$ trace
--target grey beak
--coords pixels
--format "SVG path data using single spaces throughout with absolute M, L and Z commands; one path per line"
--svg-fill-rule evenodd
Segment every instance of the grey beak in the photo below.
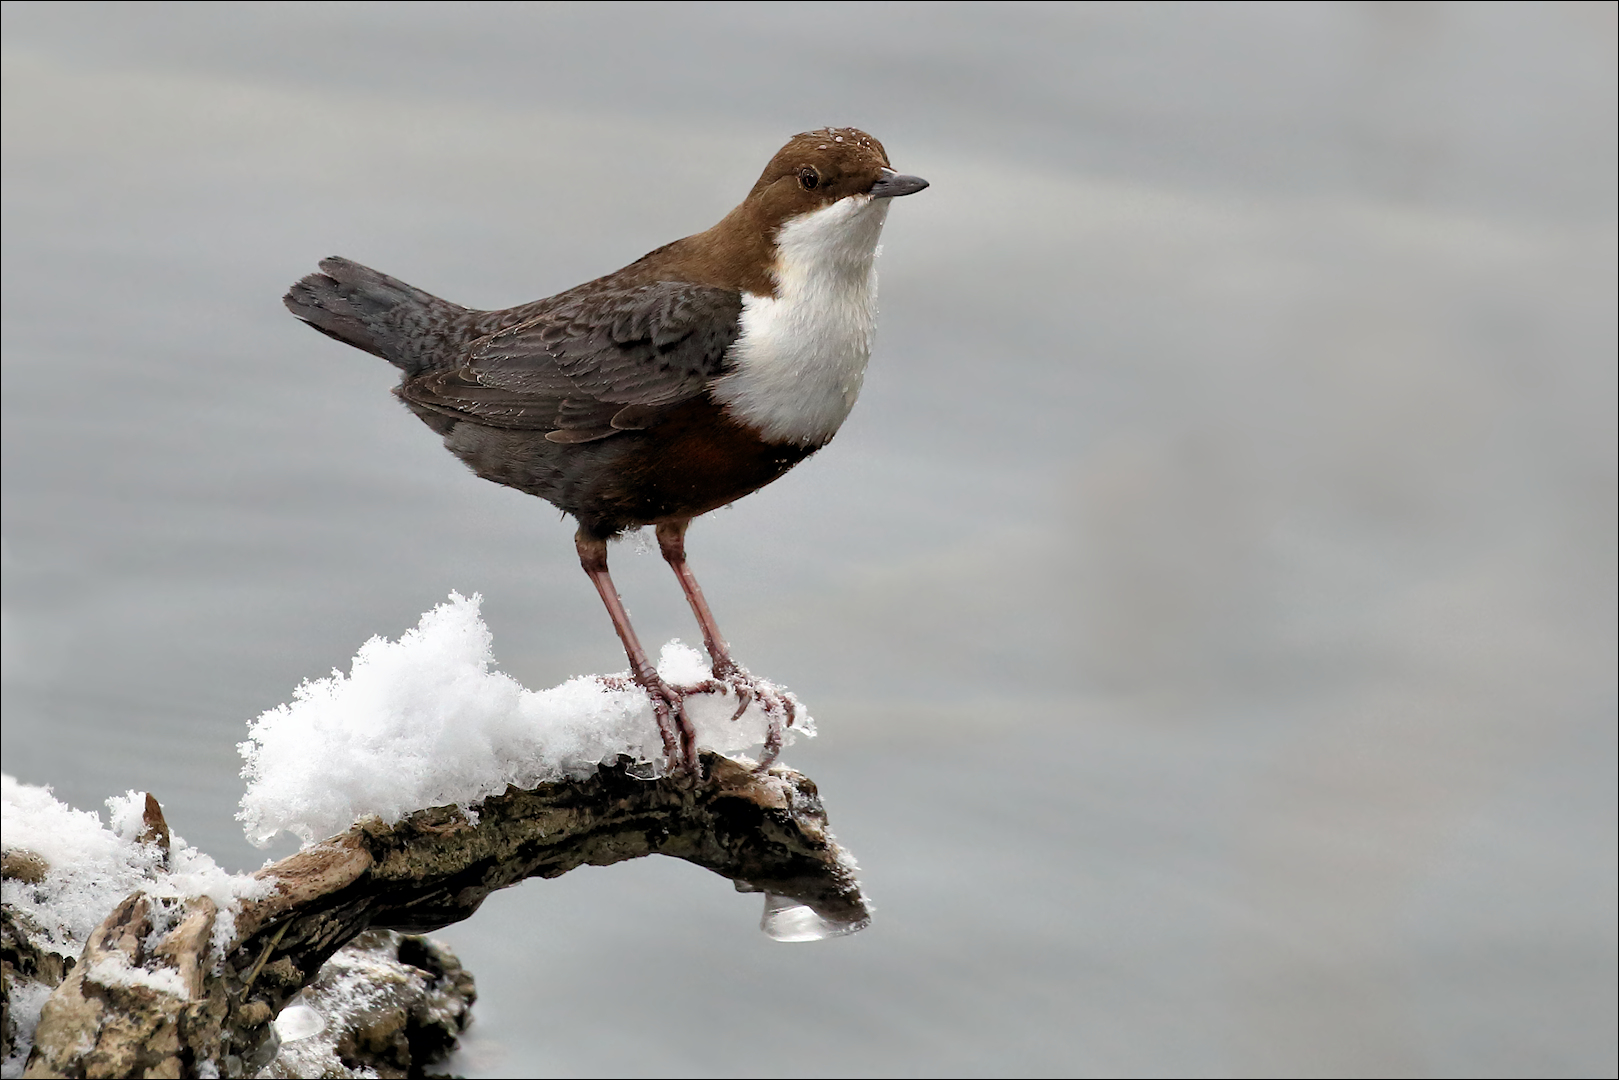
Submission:
M 868 192 L 874 198 L 888 198 L 908 195 L 919 191 L 929 186 L 929 182 L 919 177 L 890 173 L 878 180 Z

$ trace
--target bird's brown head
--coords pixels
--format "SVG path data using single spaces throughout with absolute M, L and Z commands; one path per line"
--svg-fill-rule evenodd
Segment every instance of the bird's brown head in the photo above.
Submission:
M 899 174 L 891 167 L 881 142 L 856 128 L 824 128 L 794 136 L 772 159 L 744 201 L 711 229 L 658 249 L 626 269 L 645 280 L 683 280 L 774 296 L 780 240 L 786 225 L 816 218 L 816 213 L 841 204 L 844 213 L 834 212 L 828 239 L 870 262 L 886 211 L 886 200 L 927 188 L 926 180 Z M 849 233 L 850 243 L 838 244 L 832 233 Z
M 745 201 L 758 220 L 774 226 L 852 195 L 868 195 L 877 198 L 909 194 L 928 185 L 917 177 L 902 177 L 892 168 L 882 143 L 860 129 L 828 127 L 796 135 L 771 159 Z

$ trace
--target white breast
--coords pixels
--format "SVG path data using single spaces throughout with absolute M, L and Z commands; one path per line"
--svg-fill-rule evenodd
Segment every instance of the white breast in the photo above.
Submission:
M 732 372 L 715 381 L 712 391 L 730 415 L 760 431 L 766 440 L 816 447 L 831 439 L 851 410 L 860 391 L 875 332 L 878 241 L 890 201 L 857 194 L 787 222 L 777 235 L 776 297 L 744 294 L 739 336 L 731 349 Z

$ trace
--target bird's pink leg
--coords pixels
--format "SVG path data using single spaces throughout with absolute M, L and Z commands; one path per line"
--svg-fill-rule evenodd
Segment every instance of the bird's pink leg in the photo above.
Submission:
M 683 765 L 694 776 L 700 774 L 695 730 L 684 715 L 680 693 L 661 680 L 642 647 L 608 571 L 606 541 L 586 536 L 581 529 L 576 535 L 576 546 L 583 569 L 596 587 L 625 649 L 635 681 L 648 693 L 654 709 L 670 769 L 676 769 Z
M 731 658 L 698 582 L 690 569 L 685 556 L 684 536 L 689 524 L 688 520 L 660 523 L 655 527 L 661 553 L 677 577 L 700 627 L 706 648 L 711 658 L 713 676 L 717 679 L 726 678 L 738 668 Z
M 756 697 L 764 707 L 768 718 L 768 731 L 761 764 L 766 766 L 775 760 L 782 746 L 784 727 L 791 725 L 795 717 L 795 707 L 791 697 L 758 684 L 731 656 L 701 589 L 686 560 L 684 537 L 690 521 L 685 519 L 659 523 L 656 528 L 660 551 L 678 579 L 702 633 L 715 681 L 737 693 L 738 704 L 732 720 L 739 718 Z

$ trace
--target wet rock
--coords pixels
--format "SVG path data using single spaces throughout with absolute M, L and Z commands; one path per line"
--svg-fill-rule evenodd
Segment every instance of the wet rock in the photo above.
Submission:
M 384 1078 L 429 1076 L 429 1069 L 456 1048 L 459 1036 L 467 1027 L 476 993 L 473 979 L 448 948 L 427 938 L 388 931 L 368 931 L 334 955 L 317 976 L 282 1012 L 275 1025 L 282 1049 L 260 1076 L 266 1078 L 378 1076 Z
M 277 1021 L 277 1028 L 286 1030 L 278 1055 L 257 1075 L 270 1078 L 425 1077 L 457 1047 L 459 1035 L 467 1028 L 476 994 L 474 979 L 447 947 L 426 937 L 371 930 L 334 954 L 314 981 L 282 1013 L 304 1026 Z M 32 1040 L 34 1022 L 45 999 L 73 969 L 76 962 L 38 944 L 45 939 L 25 914 L 6 905 L 0 913 L 0 965 L 3 969 L 0 1022 L 4 1037 L 3 1058 L 19 1065 Z

